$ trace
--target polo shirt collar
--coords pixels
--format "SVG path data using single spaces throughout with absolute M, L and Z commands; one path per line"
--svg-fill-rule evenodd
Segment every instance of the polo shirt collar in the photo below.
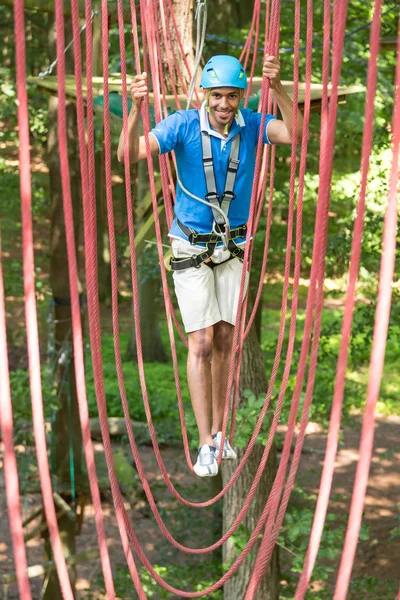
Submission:
M 201 131 L 207 132 L 208 134 L 213 135 L 222 139 L 226 139 L 222 135 L 211 127 L 208 116 L 208 113 L 206 109 L 206 101 L 203 102 L 199 111 L 200 127 Z M 242 114 L 239 109 L 238 114 L 235 118 L 236 125 L 241 128 L 245 127 L 245 122 Z

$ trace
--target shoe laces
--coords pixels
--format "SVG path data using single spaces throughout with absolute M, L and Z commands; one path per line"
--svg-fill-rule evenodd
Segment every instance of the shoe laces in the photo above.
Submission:
M 215 459 L 215 450 L 210 448 L 209 447 L 209 452 L 205 451 L 204 452 L 202 448 L 200 451 L 199 456 L 199 462 L 201 466 L 205 466 L 213 464 L 213 463 Z
M 216 444 L 217 449 L 219 452 L 221 444 L 222 434 L 220 431 L 215 437 L 214 440 Z M 224 444 L 224 451 L 228 452 L 230 448 L 229 442 L 227 437 L 225 437 Z

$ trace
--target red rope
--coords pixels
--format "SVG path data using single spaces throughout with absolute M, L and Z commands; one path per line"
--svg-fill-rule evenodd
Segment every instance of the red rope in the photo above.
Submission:
M 254 569 L 245 599 L 250 600 L 254 597 L 269 562 L 285 513 L 297 470 L 311 403 L 317 363 L 323 300 L 323 280 L 327 235 L 327 227 L 329 204 L 329 199 L 337 105 L 338 89 L 347 5 L 339 12 L 336 2 L 334 16 L 335 21 L 334 38 L 334 54 L 332 88 L 332 94 L 329 115 L 329 127 L 321 127 L 321 155 L 320 162 L 322 173 L 317 212 L 315 239 L 309 294 L 307 304 L 305 330 L 299 363 L 299 367 L 287 432 L 278 472 L 267 504 L 271 504 L 270 511 Z M 311 329 L 316 283 L 317 283 L 315 319 L 308 378 L 299 434 L 297 439 L 287 483 L 285 487 L 276 522 L 274 522 L 279 503 L 286 467 L 290 453 L 290 448 L 304 375 Z M 330 41 L 325 37 L 324 44 L 326 49 Z M 328 70 L 324 68 L 325 78 Z
M 334 394 L 323 470 L 321 478 L 320 489 L 310 537 L 310 542 L 302 574 L 296 592 L 295 600 L 299 600 L 303 598 L 307 588 L 316 559 L 325 520 L 332 482 L 339 435 L 346 369 L 355 299 L 355 288 L 359 266 L 364 218 L 366 190 L 370 156 L 372 145 L 374 105 L 377 75 L 377 59 L 379 51 L 379 43 L 381 0 L 377 0 L 372 24 L 370 44 L 371 52 L 368 71 L 367 94 L 365 113 L 365 125 L 363 139 L 361 164 L 362 180 L 352 243 L 351 260 L 342 329 L 342 335 L 337 367 L 336 381 Z
M 253 184 L 249 214 L 245 248 L 244 253 L 242 274 L 241 278 L 238 302 L 238 308 L 236 321 L 233 338 L 232 347 L 240 356 L 242 351 L 242 346 L 244 342 L 243 336 L 244 320 L 247 305 L 248 295 L 244 296 L 244 291 L 247 269 L 247 267 L 251 259 L 251 233 L 254 228 L 254 221 L 256 217 L 256 209 L 258 190 L 258 182 L 261 169 L 263 145 L 263 137 L 265 129 L 266 110 L 267 110 L 270 85 L 269 79 L 263 76 L 261 89 L 262 105 L 261 110 L 262 114 L 260 126 L 259 138 L 257 145 Z M 230 409 L 230 399 L 236 370 L 236 352 L 232 352 L 229 369 L 222 428 L 221 447 L 223 447 L 225 440 L 228 417 Z M 271 48 L 273 48 L 273 43 L 279 39 L 279 0 L 273 0 L 271 18 L 273 25 L 271 28 Z M 233 397 L 233 410 L 235 410 L 236 396 Z M 218 459 L 218 465 L 222 460 L 222 453 Z M 241 362 L 238 363 L 237 368 L 240 372 Z M 240 342 L 241 347 L 237 346 Z
M 92 364 L 100 424 L 105 454 L 120 536 L 130 572 L 140 599 L 145 599 L 146 597 L 140 582 L 124 525 L 123 502 L 121 496 L 113 462 L 111 444 L 108 429 L 107 413 L 106 409 L 102 363 L 100 323 L 97 277 L 96 234 L 96 202 L 94 186 L 90 184 L 95 177 L 94 166 L 94 148 L 93 141 L 88 134 L 89 168 L 89 202 L 83 205 L 84 221 L 85 261 L 88 307 L 88 311 L 90 326 L 89 331 L 91 344 Z M 90 23 L 90 2 L 86 4 L 87 60 L 87 80 L 88 102 L 92 95 L 92 61 Z M 88 133 L 93 131 L 93 116 L 92 111 L 88 110 Z M 122 15 L 122 7 L 118 2 L 118 13 Z M 104 112 L 106 119 L 109 113 Z M 130 180 L 126 183 L 130 187 Z M 102 9 L 106 9 L 103 3 Z
M 259 4 L 258 0 L 255 0 L 253 9 L 252 20 L 248 35 L 244 46 L 240 55 L 239 60 L 243 65 L 245 71 L 246 71 L 250 53 L 252 43 L 252 39 L 258 10 L 258 6 Z
M 4 292 L 4 286 L 2 264 L 1 235 L 0 238 L 0 355 L 2 359 L 0 363 L 0 428 L 1 436 L 4 446 L 4 467 L 7 507 L 9 523 L 13 546 L 13 553 L 20 599 L 23 600 L 33 600 L 27 575 L 27 561 L 20 505 L 20 495 L 18 475 L 18 470 L 13 441 L 13 417 L 10 387 L 6 329 L 6 318 Z
M 400 64 L 398 60 L 396 72 L 395 93 L 392 128 L 392 151 L 393 155 L 388 198 L 388 204 L 385 217 L 383 236 L 383 245 L 379 281 L 379 288 L 372 345 L 366 407 L 363 420 L 358 461 L 346 535 L 334 597 L 334 600 L 342 600 L 346 599 L 359 534 L 371 460 L 374 435 L 374 413 L 379 393 L 384 361 L 386 343 L 391 303 L 396 246 L 398 209 L 400 134 Z M 399 23 L 397 46 L 397 52 L 400 53 L 400 18 Z M 375 33 L 379 39 L 379 30 L 375 29 Z
M 111 445 L 107 428 L 107 413 L 102 375 L 101 337 L 97 288 L 96 203 L 95 204 L 94 137 L 92 110 L 88 111 L 88 166 L 84 141 L 82 82 L 77 75 L 77 108 L 82 163 L 86 277 L 93 371 L 105 453 L 120 534 L 131 574 L 140 598 L 145 598 L 129 545 L 129 538 L 143 564 L 162 587 L 183 597 L 200 597 L 221 587 L 241 564 L 264 527 L 266 528 L 245 600 L 253 598 L 267 566 L 283 519 L 297 469 L 310 407 L 317 363 L 336 110 L 347 1 L 334 0 L 333 84 L 331 105 L 328 109 L 327 81 L 329 72 L 329 2 L 325 2 L 320 184 L 306 319 L 299 367 L 284 447 L 275 483 L 253 534 L 233 566 L 212 586 L 200 592 L 183 592 L 171 586 L 155 572 L 139 544 L 125 509 L 113 465 Z M 305 121 L 300 162 L 293 303 L 286 364 L 277 405 L 266 448 L 248 495 L 233 525 L 225 535 L 209 548 L 185 548 L 166 529 L 152 495 L 138 453 L 130 420 L 129 408 L 124 387 L 118 329 L 118 286 L 111 178 L 111 139 L 108 106 L 108 27 L 107 27 L 107 0 L 102 1 L 104 89 L 105 111 L 106 197 L 110 230 L 114 338 L 117 374 L 130 443 L 145 492 L 162 532 L 175 547 L 192 554 L 206 553 L 220 546 L 238 527 L 254 495 L 270 451 L 289 377 L 291 359 L 293 353 L 300 272 L 301 222 L 311 82 L 312 7 L 308 1 Z M 381 289 L 371 358 L 371 374 L 360 449 L 363 460 L 359 462 L 351 512 L 335 599 L 345 598 L 359 529 L 372 448 L 373 413 L 382 372 L 383 350 L 387 333 L 388 307 L 390 306 L 390 283 L 393 275 L 395 237 L 396 237 L 399 143 L 400 143 L 400 68 L 397 70 L 396 105 L 393 119 L 393 162 L 388 212 L 385 220 L 384 247 L 386 249 L 382 262 Z M 33 412 L 39 471 L 43 490 L 45 509 L 59 577 L 63 584 L 64 598 L 72 598 L 65 561 L 59 551 L 61 549 L 48 472 L 40 391 L 37 326 L 31 273 L 33 273 L 32 230 L 30 221 L 29 139 L 27 137 L 27 104 L 23 95 L 25 76 L 18 75 L 18 89 L 23 94 L 19 104 L 22 208 L 23 207 L 25 303 L 30 361 Z M 100 515 L 95 516 L 108 597 L 115 597 L 108 555 L 104 537 L 86 403 L 78 288 L 65 126 L 65 72 L 62 52 L 63 40 L 62 0 L 56 0 L 57 54 L 59 60 L 60 109 L 59 114 L 60 156 L 71 292 L 75 367 L 77 372 L 78 401 L 94 504 L 98 503 Z M 169 490 L 186 505 L 200 507 L 212 504 L 231 488 L 243 468 L 257 438 L 257 427 L 261 427 L 274 385 L 270 385 L 260 417 L 246 452 L 230 481 L 215 498 L 203 503 L 193 503 L 182 498 L 171 483 L 161 457 L 151 419 L 141 348 L 128 142 L 127 95 L 122 2 L 118 1 L 123 88 L 124 157 L 135 321 L 137 323 L 138 366 L 145 408 L 157 460 Z M 265 194 L 267 154 L 262 165 L 261 143 L 266 109 L 268 104 L 269 81 L 262 81 L 262 118 L 244 263 L 251 264 L 250 235 L 256 232 Z M 155 196 L 152 162 L 147 141 L 148 164 L 169 333 L 187 463 L 191 466 L 184 420 L 172 320 L 175 318 L 162 259 L 161 233 Z M 158 90 L 163 81 L 158 72 L 157 52 L 161 51 L 155 17 L 155 4 L 141 0 L 143 44 L 149 48 L 149 62 L 155 91 L 156 120 L 161 118 L 161 104 Z M 299 435 L 282 501 L 280 502 L 314 325 L 308 379 Z M 239 307 L 233 346 L 239 357 L 254 314 L 254 309 L 247 327 L 244 325 L 247 298 L 243 303 L 245 268 L 242 274 Z M 270 383 L 276 379 L 285 323 L 291 251 L 287 251 L 279 337 Z M 319 542 L 318 535 L 312 534 L 305 568 L 295 599 L 303 597 Z M 92 105 L 92 77 L 90 2 L 86 2 L 88 106 Z M 365 132 L 359 212 L 363 211 L 372 130 Z M 292 236 L 297 152 L 293 141 L 287 246 Z M 357 217 L 350 277 L 353 288 L 358 267 L 359 245 L 355 241 L 361 239 L 362 217 Z M 296 0 L 295 36 L 295 107 L 297 103 L 300 2 Z M 279 42 L 279 0 L 272 3 L 270 47 Z M 170 199 L 171 174 L 165 157 L 160 161 L 164 196 L 168 188 L 168 217 L 170 220 L 172 203 Z M 234 382 L 235 356 L 230 364 L 228 391 L 225 403 L 223 437 L 225 434 L 229 409 L 229 395 Z M 16 0 L 16 38 L 23 38 L 23 5 Z M 251 34 L 256 26 L 256 38 L 259 30 L 259 0 L 255 1 Z M 273 168 L 271 172 L 270 204 L 267 217 L 267 234 L 269 239 L 272 211 Z M 12 533 L 15 549 L 21 550 L 20 514 L 18 530 Z M 142 109 L 146 138 L 150 127 L 147 102 Z M 78 25 L 77 0 L 73 0 L 74 39 Z M 138 71 L 141 71 L 137 36 L 133 36 Z M 132 30 L 137 31 L 134 0 L 131 0 Z M 261 283 L 265 273 L 268 252 L 268 239 L 265 244 Z M 24 54 L 17 56 L 17 67 L 25 64 Z M 351 317 L 346 314 L 347 337 L 351 328 Z M 376 35 L 378 16 L 375 16 L 371 36 Z M 6 344 L 0 319 L 0 344 Z M 345 367 L 338 364 L 338 383 Z M 235 397 L 238 385 L 239 368 L 236 370 Z M 0 311 L 4 312 L 4 299 L 0 296 Z M 27 585 L 20 571 L 19 585 Z M 164 43 L 168 44 L 168 31 L 164 32 Z M 245 51 L 249 57 L 251 36 Z M 78 72 L 81 58 L 75 55 Z M 23 598 L 30 598 L 29 585 Z M 0 264 L 0 294 L 2 294 L 1 264 Z M 347 354 L 348 340 L 344 342 L 344 354 Z M 335 397 L 342 392 L 336 384 Z M 293 130 L 296 135 L 295 113 Z M 370 109 L 374 99 L 368 99 Z
M 134 532 L 130 532 L 130 536 L 131 534 L 132 536 L 133 541 L 135 539 L 134 536 Z M 166 587 L 168 588 L 166 589 L 171 589 L 171 591 L 177 591 L 173 588 Z M 148 567 L 151 565 L 145 565 Z M 135 549 L 138 550 L 138 548 Z M 222 583 L 219 584 L 222 585 Z M 256 539 L 255 537 L 254 539 Z M 160 583 L 162 583 L 161 581 Z M 204 595 L 204 592 L 203 593 Z
M 91 492 L 95 513 L 95 519 L 100 551 L 100 555 L 107 596 L 111 598 L 115 597 L 110 561 L 105 533 L 101 501 L 96 472 L 93 447 L 90 432 L 84 366 L 82 326 L 80 316 L 79 295 L 77 286 L 78 274 L 76 259 L 72 208 L 68 199 L 67 206 L 64 207 L 67 235 L 72 313 L 72 320 L 75 368 L 78 402 L 82 432 L 83 442 Z M 78 134 L 80 157 L 83 207 L 87 207 L 90 201 L 89 194 L 89 180 L 85 136 L 84 111 L 84 105 L 82 89 L 82 74 L 81 69 L 82 61 L 80 39 L 79 9 L 77 0 L 72 0 L 71 4 L 74 39 L 74 48 Z M 108 110 L 108 92 L 104 99 L 105 105 L 105 111 Z M 60 87 L 64 85 L 64 81 L 60 81 Z
M 172 0 L 167 0 L 168 4 L 169 12 L 169 16 L 171 17 L 175 34 L 179 47 L 181 54 L 189 79 L 192 79 L 192 74 L 182 42 L 178 27 L 177 26 L 172 3 Z M 175 52 L 173 42 L 171 37 L 170 42 L 172 46 L 172 50 L 174 59 L 175 67 L 178 73 L 180 73 L 180 69 Z M 185 93 L 187 93 L 187 88 L 182 82 L 184 81 L 182 75 L 180 75 L 180 79 L 182 87 Z M 198 107 L 199 107 L 201 103 L 198 95 L 197 88 L 195 88 L 195 94 Z
M 73 595 L 61 542 L 53 499 L 44 425 L 43 404 L 40 369 L 40 358 L 35 291 L 33 241 L 31 206 L 31 188 L 28 111 L 26 80 L 26 60 L 24 26 L 24 6 L 22 0 L 16 0 L 14 7 L 15 30 L 18 41 L 16 48 L 18 111 L 20 176 L 22 230 L 23 264 L 25 307 L 25 314 L 27 338 L 33 425 L 39 474 L 42 492 L 44 509 L 50 536 L 50 540 L 63 597 L 67 600 L 73 600 Z
M 175 82 L 174 72 L 173 72 L 171 52 L 172 48 L 166 33 L 166 27 L 165 16 L 163 8 L 163 3 L 161 0 L 159 3 L 159 12 L 161 19 L 161 27 L 163 38 L 164 45 L 165 49 L 165 54 L 173 92 L 177 105 L 178 110 L 181 110 L 181 106 Z M 155 6 L 154 17 L 154 31 L 157 38 L 159 34 L 157 19 L 158 15 L 157 13 L 157 9 Z M 161 53 L 158 62 L 161 72 L 160 76 L 160 80 L 164 83 L 162 75 L 162 68 Z M 157 44 L 157 49 L 161 50 L 161 45 L 159 40 Z
M 253 440 L 252 446 L 248 448 L 248 452 L 246 456 L 242 461 L 238 469 L 237 474 L 233 477 L 231 481 L 222 492 L 213 499 L 205 503 L 197 504 L 197 506 L 202 506 L 208 505 L 214 502 L 225 493 L 234 482 L 240 471 L 243 467 L 251 451 L 254 442 Z M 169 488 L 176 497 L 177 497 L 182 501 L 184 500 L 179 496 L 177 494 L 169 480 L 166 476 L 165 469 L 162 463 L 155 437 L 152 433 L 153 446 L 155 446 L 155 450 L 159 466 Z M 144 397 L 146 413 L 147 418 L 151 432 L 154 431 L 151 421 L 151 415 L 147 406 L 147 394 L 142 383 L 142 389 Z M 153 165 L 149 165 L 149 169 L 151 169 Z M 146 130 L 146 123 L 145 125 L 145 132 Z M 145 124 L 145 117 L 144 122 Z
M 258 54 L 259 34 L 260 24 L 261 4 L 261 0 L 255 1 L 254 12 L 254 17 L 256 21 L 256 25 L 255 38 L 253 49 L 252 63 L 250 72 L 248 80 L 248 86 L 245 98 L 244 106 L 247 107 L 250 95 L 256 66 Z M 244 66 L 245 70 L 248 67 Z
M 280 323 L 276 352 L 265 401 L 265 412 L 270 402 L 279 365 L 285 330 L 291 258 L 291 252 L 293 232 L 293 223 L 295 191 L 297 143 L 297 117 L 298 95 L 297 91 L 298 79 L 298 57 L 294 67 L 295 73 L 293 107 L 294 105 L 293 120 L 292 145 L 288 223 L 285 266 Z M 272 167 L 271 171 L 270 194 L 270 202 L 267 219 L 267 230 L 264 248 L 264 254 L 256 301 L 256 305 L 253 309 L 250 319 L 245 331 L 248 333 L 255 316 L 258 304 L 260 300 L 262 287 L 264 281 L 268 251 L 270 227 L 272 218 L 272 202 L 274 182 L 274 170 Z M 237 397 L 239 387 L 240 369 L 237 369 L 234 399 L 231 421 L 230 442 L 233 443 L 233 439 Z M 279 44 L 279 36 L 272 41 L 274 47 L 275 52 Z M 243 307 L 242 325 L 244 329 L 246 302 Z M 297 56 L 298 54 L 299 40 L 295 43 Z M 238 364 L 241 364 L 241 351 L 239 350 Z M 252 255 L 250 257 L 248 270 L 251 270 Z M 275 149 L 273 149 L 271 160 L 275 160 Z M 264 189 L 264 183 L 261 176 L 260 187 Z M 258 223 L 253 227 L 255 237 Z M 262 425 L 261 417 L 262 411 L 258 422 Z M 260 218 L 261 211 L 258 211 L 257 217 Z M 306 145 L 303 149 L 303 155 L 306 151 Z M 297 218 L 302 218 L 299 212 Z

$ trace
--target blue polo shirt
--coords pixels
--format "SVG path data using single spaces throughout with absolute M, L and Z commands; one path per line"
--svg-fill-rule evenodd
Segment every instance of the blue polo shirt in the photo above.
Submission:
M 228 216 L 231 230 L 247 222 L 249 213 L 256 158 L 256 152 L 262 115 L 248 109 L 242 109 L 234 120 L 227 138 L 211 128 L 204 102 L 200 110 L 181 110 L 161 121 L 151 132 L 157 140 L 162 155 L 174 149 L 179 178 L 186 189 L 194 195 L 205 198 L 207 190 L 202 160 L 202 152 L 200 131 L 207 131 L 211 137 L 212 151 L 217 192 L 221 199 L 224 190 L 232 139 L 239 131 L 241 138 L 239 160 L 240 161 L 234 187 L 235 199 L 231 202 Z M 210 233 L 213 225 L 212 209 L 187 195 L 177 183 L 175 215 L 183 224 L 199 233 Z M 175 218 L 169 236 L 188 240 L 179 227 Z M 276 117 L 266 114 L 266 124 L 263 139 L 264 143 L 270 143 L 267 134 L 267 124 Z

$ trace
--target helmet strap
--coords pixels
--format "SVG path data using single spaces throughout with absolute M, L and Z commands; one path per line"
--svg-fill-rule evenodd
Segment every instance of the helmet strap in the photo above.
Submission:
M 210 111 L 209 102 L 209 98 L 212 90 L 208 89 L 206 91 L 206 103 L 205 107 L 207 112 L 209 113 Z

